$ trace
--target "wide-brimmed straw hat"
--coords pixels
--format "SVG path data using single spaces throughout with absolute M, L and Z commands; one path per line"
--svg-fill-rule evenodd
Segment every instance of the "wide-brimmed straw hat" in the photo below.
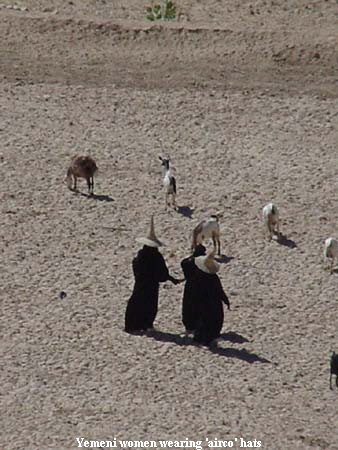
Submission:
M 194 259 L 195 263 L 196 266 L 202 271 L 209 274 L 214 274 L 218 272 L 220 268 L 220 264 L 216 262 L 214 258 L 215 254 L 215 249 L 214 249 L 206 255 L 201 256 L 197 257 Z
M 158 247 L 163 246 L 163 243 L 157 239 L 156 234 L 155 236 L 154 221 L 153 216 L 151 216 L 150 232 L 149 233 L 147 237 L 143 237 L 139 238 L 136 239 L 137 242 L 150 247 Z

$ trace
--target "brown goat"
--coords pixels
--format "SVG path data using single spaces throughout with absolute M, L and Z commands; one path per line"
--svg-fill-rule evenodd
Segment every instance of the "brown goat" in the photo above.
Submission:
M 77 189 L 77 178 L 82 178 L 86 179 L 89 193 L 90 195 L 94 195 L 94 174 L 98 169 L 96 164 L 94 160 L 89 156 L 79 156 L 77 155 L 72 158 L 71 163 L 67 171 L 67 174 L 65 180 L 69 189 L 76 191 Z

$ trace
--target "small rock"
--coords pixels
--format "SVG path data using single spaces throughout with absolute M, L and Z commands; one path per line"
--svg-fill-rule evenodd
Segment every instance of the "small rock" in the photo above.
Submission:
M 65 291 L 61 291 L 59 294 L 59 297 L 62 301 L 67 295 Z

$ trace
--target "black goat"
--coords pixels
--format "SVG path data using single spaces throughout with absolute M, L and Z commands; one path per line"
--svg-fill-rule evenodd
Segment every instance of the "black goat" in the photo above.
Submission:
M 330 389 L 332 389 L 332 382 L 331 384 L 332 375 L 336 375 L 336 385 L 338 389 L 338 354 L 337 354 L 334 352 L 333 352 L 331 357 L 330 366 Z

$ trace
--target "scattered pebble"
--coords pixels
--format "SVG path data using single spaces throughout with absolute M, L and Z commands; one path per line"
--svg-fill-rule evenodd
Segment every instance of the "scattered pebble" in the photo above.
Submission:
M 22 11 L 23 12 L 28 11 L 28 7 L 21 6 L 15 5 L 8 4 L 10 5 L 2 4 L 0 4 L 0 9 L 9 9 L 18 11 Z

